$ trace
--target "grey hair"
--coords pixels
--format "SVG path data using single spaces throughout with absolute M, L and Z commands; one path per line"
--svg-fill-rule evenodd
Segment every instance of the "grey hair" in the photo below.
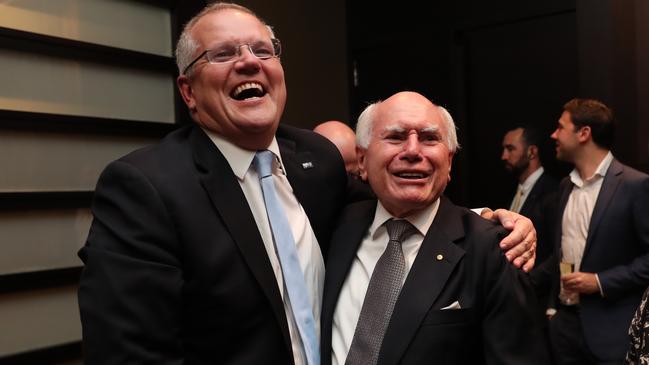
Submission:
M 366 149 L 368 148 L 373 130 L 373 124 L 375 121 L 375 108 L 383 101 L 378 101 L 368 105 L 359 116 L 356 127 L 356 142 L 359 147 Z M 457 139 L 456 127 L 452 117 L 448 111 L 444 107 L 433 104 L 438 107 L 447 132 L 446 140 L 445 142 L 448 148 L 451 152 L 455 152 L 459 150 L 460 146 Z
M 366 150 L 369 145 L 373 128 L 373 124 L 374 116 L 373 118 L 374 110 L 377 105 L 381 103 L 381 101 L 377 101 L 368 105 L 359 116 L 356 127 L 356 144 Z
M 210 13 L 231 9 L 240 11 L 251 15 L 258 19 L 263 24 L 266 26 L 270 34 L 271 38 L 275 37 L 272 27 L 267 24 L 251 10 L 243 6 L 237 4 L 224 2 L 217 2 L 207 6 L 186 23 L 177 43 L 175 54 L 176 62 L 180 75 L 187 65 L 192 61 L 199 46 L 195 39 L 191 36 L 191 30 L 202 17 Z M 192 73 L 190 68 L 187 73 L 188 74 Z
M 451 115 L 448 110 L 441 106 L 438 106 L 441 114 L 444 121 L 447 132 L 446 144 L 450 151 L 456 153 L 460 148 L 457 138 L 457 128 Z

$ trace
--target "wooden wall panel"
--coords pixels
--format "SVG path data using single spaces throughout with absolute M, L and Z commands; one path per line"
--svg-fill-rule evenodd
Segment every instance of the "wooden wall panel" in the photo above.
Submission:
M 26 0 L 13 0 L 0 3 L 0 26 L 8 28 L 98 44 L 167 56 L 172 56 L 171 37 L 171 21 L 168 9 L 136 1 L 85 0 L 81 1 L 75 0 L 40 1 Z
M 84 244 L 92 218 L 90 210 L 86 208 L 78 209 L 58 209 L 15 211 L 0 211 L 0 245 L 3 249 L 0 258 L 0 275 L 74 267 L 78 267 L 83 264 L 77 256 L 77 251 Z
M 0 129 L 0 166 L 3 166 L 3 172 L 0 176 L 0 192 L 31 191 L 88 191 L 93 190 L 99 175 L 107 163 L 137 148 L 157 142 L 156 138 L 121 136 L 48 133 Z
M 0 323 L 2 323 L 2 331 L 0 331 L 0 357 L 21 352 L 75 342 L 81 340 L 81 328 L 76 295 L 77 289 L 76 284 L 67 286 L 33 291 L 0 294 Z
M 174 123 L 175 119 L 174 98 L 174 75 L 157 72 L 127 68 L 12 50 L 3 50 L 0 54 L 0 85 L 12 85 L 0 88 L 0 109 L 82 116 L 113 118 L 129 120 Z

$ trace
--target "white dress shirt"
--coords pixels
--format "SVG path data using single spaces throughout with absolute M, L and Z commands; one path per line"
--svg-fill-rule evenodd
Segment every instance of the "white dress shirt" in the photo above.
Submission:
M 520 199 L 516 208 L 514 204 L 516 201 L 516 195 L 514 198 L 510 206 L 510 210 L 519 213 L 526 200 L 534 186 L 543 173 L 545 168 L 541 167 L 535 171 L 527 177 L 525 181 L 521 185 L 519 182 L 516 194 L 521 194 Z
M 574 185 L 567 202 L 562 218 L 562 232 L 561 239 L 562 261 L 574 264 L 574 272 L 580 271 L 580 267 L 588 234 L 591 218 L 604 178 L 613 159 L 610 151 L 601 162 L 593 175 L 587 179 L 583 180 L 577 170 L 573 169 L 570 174 L 570 179 Z M 596 276 L 601 295 L 605 295 L 603 294 L 599 280 Z
M 282 296 L 290 334 L 295 365 L 302 365 L 306 364 L 304 349 L 285 289 L 280 263 L 276 253 L 257 171 L 252 163 L 256 151 L 244 150 L 210 131 L 204 130 L 226 159 L 238 180 L 252 213 L 260 233 Z M 324 279 L 324 261 L 315 235 L 305 212 L 295 196 L 286 174 L 277 142 L 274 137 L 268 148 L 276 157 L 273 167 L 273 180 L 277 193 L 286 213 L 296 245 L 298 257 L 312 306 L 318 337 L 320 333 L 320 316 Z
M 382 205 L 378 202 L 373 223 L 369 227 L 357 251 L 346 279 L 342 287 L 334 313 L 332 329 L 332 365 L 343 365 L 347 357 L 372 273 L 378 260 L 385 250 L 389 241 L 389 237 L 384 223 L 393 218 Z M 436 215 L 440 200 L 438 199 L 426 209 L 406 218 L 418 231 L 405 240 L 402 245 L 406 265 L 405 270 L 404 282 L 418 253 L 424 238 Z

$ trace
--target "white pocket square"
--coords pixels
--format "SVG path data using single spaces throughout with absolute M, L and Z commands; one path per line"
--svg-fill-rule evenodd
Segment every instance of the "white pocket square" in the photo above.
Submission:
M 439 310 L 454 310 L 461 309 L 461 307 L 459 301 L 456 301 L 454 302 L 448 306 L 442 308 Z

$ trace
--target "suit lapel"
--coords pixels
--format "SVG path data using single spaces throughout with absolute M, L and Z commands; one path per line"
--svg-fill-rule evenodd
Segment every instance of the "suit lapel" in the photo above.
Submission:
M 585 258 L 591 244 L 602 219 L 614 195 L 622 179 L 623 167 L 617 160 L 612 160 L 611 164 L 605 176 L 593 210 L 589 226 L 587 238 L 583 257 Z
M 385 365 L 398 363 L 418 329 L 422 321 L 443 289 L 454 269 L 466 252 L 453 242 L 465 236 L 460 214 L 451 202 L 443 197 L 438 212 L 422 244 L 397 301 L 384 339 L 379 357 L 379 364 Z
M 284 138 L 278 138 L 278 144 L 279 144 L 282 156 L 282 160 L 295 195 L 301 203 L 307 200 L 306 198 L 310 193 L 308 184 L 300 183 L 307 179 L 311 168 L 306 168 L 303 166 L 309 166 L 314 167 L 315 162 L 313 161 L 312 154 L 308 151 L 303 151 L 297 152 L 295 142 Z
M 285 343 L 290 351 L 291 345 L 286 316 L 278 286 L 270 261 L 258 229 L 250 229 L 256 227 L 256 223 L 239 184 L 226 159 L 205 134 L 201 129 L 195 128 L 190 137 L 192 146 L 194 150 L 194 160 L 200 171 L 204 173 L 201 177 L 201 183 L 228 230 L 263 292 L 268 299 L 284 336 Z
M 533 187 L 520 210 L 520 214 L 529 217 L 531 212 L 531 208 L 535 205 L 536 201 L 540 194 L 543 187 L 543 181 L 545 174 L 544 172 L 539 178 L 536 182 Z

